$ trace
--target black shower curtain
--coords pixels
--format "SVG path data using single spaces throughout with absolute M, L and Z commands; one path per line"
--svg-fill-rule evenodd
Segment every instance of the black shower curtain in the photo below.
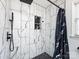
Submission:
M 69 48 L 67 34 L 67 30 L 66 23 L 65 10 L 60 8 L 57 16 L 56 26 L 55 39 L 55 49 L 53 57 L 53 59 L 69 59 Z

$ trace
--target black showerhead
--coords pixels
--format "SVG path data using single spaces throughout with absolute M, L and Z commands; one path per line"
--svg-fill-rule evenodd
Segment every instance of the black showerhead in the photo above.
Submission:
M 32 0 L 20 0 L 20 1 L 31 5 L 31 3 L 34 1 Z

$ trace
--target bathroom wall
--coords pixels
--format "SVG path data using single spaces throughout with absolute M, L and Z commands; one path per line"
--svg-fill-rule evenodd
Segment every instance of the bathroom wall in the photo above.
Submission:
M 78 52 L 77 48 L 79 45 L 79 37 L 72 36 L 72 30 L 71 32 L 72 28 L 72 0 L 66 0 L 66 12 L 67 24 L 68 36 L 69 43 L 70 51 L 70 59 L 78 59 L 79 57 L 79 50 Z
M 6 35 L 7 37 L 7 32 L 9 29 L 8 25 L 9 23 L 8 24 L 9 16 L 8 18 L 9 14 L 8 15 L 9 11 L 8 13 L 9 5 L 9 0 L 0 0 L 0 59 L 9 59 L 9 51 L 7 39 Z
M 45 19 L 46 21 L 45 15 L 45 11 L 46 13 L 45 8 L 42 7 L 35 3 L 31 3 L 33 4 L 29 6 L 28 4 L 21 2 L 18 0 L 11 0 L 10 3 L 11 3 L 10 6 L 10 13 L 13 12 L 14 14 L 14 21 L 13 32 L 13 36 L 15 37 L 13 37 L 15 49 L 10 55 L 10 58 L 13 59 L 31 59 L 36 56 L 44 52 L 45 52 L 46 48 L 46 43 L 44 42 L 48 41 L 44 38 L 46 37 L 45 34 L 46 36 L 45 30 Z M 34 27 L 34 16 L 36 15 L 41 17 L 41 29 L 39 30 L 35 30 Z

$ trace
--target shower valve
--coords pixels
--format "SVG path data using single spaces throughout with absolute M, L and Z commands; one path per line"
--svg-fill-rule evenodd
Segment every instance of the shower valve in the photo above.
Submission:
M 11 39 L 12 34 L 9 34 L 9 32 L 7 32 L 7 41 Z

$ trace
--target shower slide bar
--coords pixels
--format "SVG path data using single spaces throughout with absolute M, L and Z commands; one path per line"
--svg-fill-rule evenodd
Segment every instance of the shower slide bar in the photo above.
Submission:
M 10 40 L 9 50 L 12 52 L 13 50 L 14 52 L 14 47 L 13 36 L 13 11 L 12 14 L 12 20 L 8 20 L 11 22 L 11 33 L 10 35 L 8 31 L 7 34 L 7 41 Z

